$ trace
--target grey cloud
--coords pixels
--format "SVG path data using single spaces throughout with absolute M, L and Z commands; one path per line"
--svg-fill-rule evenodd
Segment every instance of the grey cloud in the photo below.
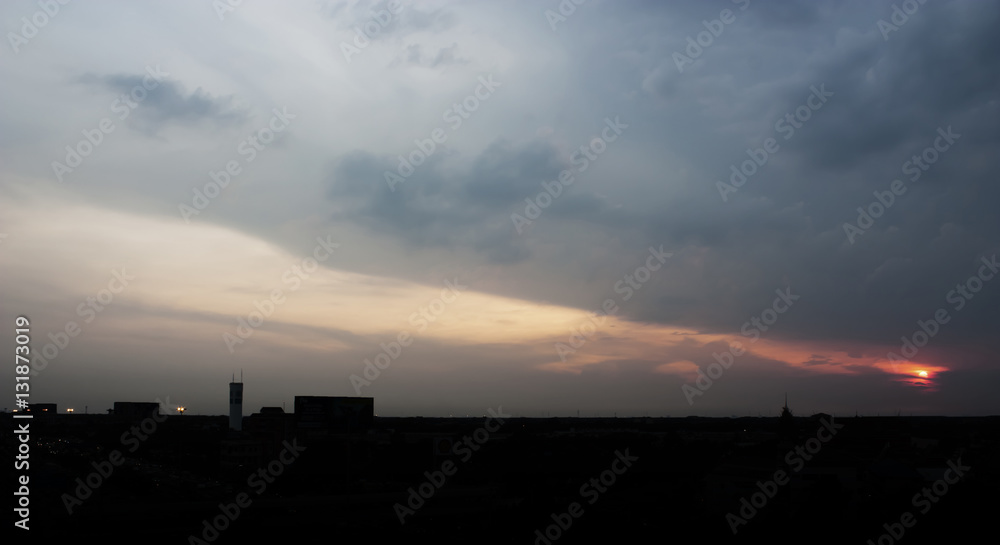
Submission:
M 215 97 L 198 87 L 188 95 L 180 83 L 167 79 L 159 80 L 153 90 L 143 86 L 144 80 L 150 87 L 152 84 L 145 75 L 103 75 L 87 74 L 81 77 L 82 82 L 103 87 L 120 95 L 131 95 L 136 87 L 142 89 L 143 93 L 129 99 L 137 105 L 131 108 L 124 98 L 122 102 L 129 110 L 127 122 L 142 132 L 152 135 L 171 124 L 186 125 L 195 125 L 206 122 L 219 127 L 239 125 L 250 119 L 247 110 L 236 105 L 233 96 L 223 96 Z
M 401 36 L 420 31 L 427 31 L 438 33 L 445 31 L 458 22 L 455 16 L 449 8 L 428 9 L 421 6 L 416 2 L 405 0 L 398 0 L 394 2 L 387 0 L 374 1 L 362 0 L 351 2 L 328 2 L 322 9 L 323 13 L 332 20 L 337 27 L 343 30 L 353 29 L 357 27 L 363 31 L 366 24 L 372 23 L 379 28 L 375 33 L 375 38 L 387 36 Z M 392 13 L 389 9 L 390 3 L 400 6 Z

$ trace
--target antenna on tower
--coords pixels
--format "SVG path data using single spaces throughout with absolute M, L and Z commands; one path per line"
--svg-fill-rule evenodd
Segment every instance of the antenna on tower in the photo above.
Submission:
M 242 384 L 243 380 L 243 371 L 241 368 L 241 381 L 240 381 Z

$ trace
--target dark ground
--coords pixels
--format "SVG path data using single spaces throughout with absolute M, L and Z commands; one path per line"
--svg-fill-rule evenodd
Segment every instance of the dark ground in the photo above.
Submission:
M 968 418 L 908 417 L 835 418 L 836 435 L 826 434 L 820 416 L 782 421 L 777 418 L 508 418 L 492 433 L 475 435 L 484 418 L 377 418 L 368 432 L 338 434 L 288 425 L 244 435 L 253 463 L 235 464 L 222 453 L 234 445 L 225 417 L 169 416 L 143 441 L 121 440 L 133 424 L 105 415 L 58 415 L 32 421 L 30 468 L 30 532 L 15 529 L 14 542 L 66 543 L 68 539 L 114 543 L 376 543 L 538 543 L 556 514 L 567 527 L 547 543 L 873 543 L 955 543 L 995 541 L 1000 492 L 997 469 L 1000 452 L 1000 417 Z M 69 515 L 64 501 L 116 448 L 124 460 Z M 284 439 L 305 447 L 291 463 L 270 465 L 281 473 L 271 483 L 247 478 L 280 457 Z M 224 515 L 218 504 L 232 504 L 242 491 L 251 500 L 231 521 L 220 519 L 221 532 L 205 531 L 204 522 Z M 757 495 L 758 507 L 733 534 L 726 513 L 740 516 L 741 498 L 752 501 L 760 481 L 774 496 Z M 428 497 L 401 521 L 396 512 L 427 479 L 425 471 L 444 484 L 423 486 Z M 17 446 L 12 415 L 3 413 L 2 457 L 13 461 Z M 466 435 L 477 448 L 436 455 L 443 439 L 461 442 Z M 767 485 L 779 469 L 789 475 L 786 484 Z M 961 478 L 949 470 L 949 462 L 968 467 Z M 603 474 L 607 485 L 580 487 Z M 899 523 L 905 511 L 913 516 L 911 528 Z M 945 477 L 956 481 L 945 489 L 934 482 Z M 449 461 L 452 475 L 434 475 Z M 565 514 L 576 501 L 578 518 Z M 881 538 L 891 528 L 899 538 Z M 926 488 L 931 497 L 913 499 Z M 635 461 L 617 463 L 627 453 Z

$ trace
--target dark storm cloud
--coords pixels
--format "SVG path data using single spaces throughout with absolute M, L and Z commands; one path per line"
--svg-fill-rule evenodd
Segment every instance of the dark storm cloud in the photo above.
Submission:
M 810 309 L 774 329 L 777 336 L 892 342 L 945 304 L 947 291 L 973 274 L 978 256 L 996 251 L 1000 226 L 994 204 L 998 192 L 988 169 L 969 168 L 986 162 L 997 139 L 997 59 L 980 54 L 996 46 L 995 29 L 1000 12 L 994 5 L 927 6 L 886 43 L 869 22 L 869 35 L 839 51 L 825 52 L 826 62 L 804 68 L 808 77 L 795 76 L 775 99 L 780 106 L 769 108 L 783 114 L 802 102 L 809 82 L 824 82 L 837 94 L 786 143 L 778 137 L 782 149 L 730 201 L 713 208 L 708 202 L 695 208 L 699 216 L 669 214 L 655 230 L 663 236 L 685 235 L 709 247 L 718 267 L 708 273 L 717 283 L 733 278 L 733 266 L 743 270 L 737 305 L 719 299 L 713 304 L 748 315 L 765 307 L 769 283 L 775 286 L 788 277 Z M 934 342 L 992 342 L 985 331 L 998 325 L 997 315 L 989 310 L 1000 298 L 1000 290 L 984 290 L 950 330 Z M 905 179 L 910 189 L 853 245 L 847 243 L 841 224 L 857 219 L 856 207 L 870 205 L 873 190 L 885 191 L 893 178 Z M 903 163 L 932 144 L 939 128 L 951 125 L 964 136 L 917 181 L 911 182 L 900 173 Z M 650 311 L 642 316 L 678 319 L 688 311 L 698 315 L 695 305 L 688 309 Z M 757 146 L 774 131 L 765 131 L 741 148 Z M 748 158 L 730 152 L 722 165 Z M 768 27 L 772 22 L 760 15 L 754 21 Z M 715 299 L 707 293 L 698 306 Z M 721 180 L 726 167 L 714 169 Z M 745 213 L 753 205 L 756 219 Z
M 334 166 L 329 185 L 331 200 L 346 199 L 350 206 L 343 213 L 375 230 L 405 239 L 410 244 L 464 248 L 485 254 L 497 263 L 511 263 L 527 258 L 528 253 L 509 220 L 511 207 L 542 190 L 541 180 L 554 180 L 565 166 L 556 149 L 542 141 L 527 142 L 518 145 L 505 141 L 497 141 L 481 153 L 466 171 L 456 172 L 446 167 L 448 159 L 443 152 L 433 155 L 392 191 L 385 181 L 385 172 L 397 173 L 398 159 L 376 157 L 366 152 L 358 152 L 344 157 Z
M 213 96 L 199 87 L 188 95 L 180 83 L 166 79 L 151 80 L 147 74 L 131 75 L 105 75 L 87 74 L 81 77 L 81 82 L 104 87 L 120 96 L 125 95 L 135 105 L 129 108 L 129 123 L 140 131 L 152 135 L 171 124 L 194 125 L 207 122 L 216 126 L 229 126 L 240 125 L 249 119 L 247 111 L 234 104 L 234 96 Z M 125 101 L 126 107 L 131 105 Z M 134 91 L 137 87 L 140 91 Z
M 979 257 L 997 249 L 1000 226 L 994 203 L 1000 195 L 988 164 L 998 138 L 996 100 L 1000 92 L 997 50 L 1000 7 L 984 4 L 926 4 L 886 42 L 875 24 L 892 13 L 889 5 L 849 9 L 838 3 L 753 4 L 704 53 L 698 64 L 680 74 L 669 55 L 684 46 L 683 35 L 700 32 L 701 20 L 718 14 L 689 7 L 648 6 L 647 20 L 661 22 L 682 9 L 681 19 L 668 22 L 681 37 L 657 45 L 660 57 L 638 81 L 606 55 L 575 58 L 578 76 L 595 87 L 596 101 L 615 102 L 609 95 L 633 84 L 656 101 L 643 106 L 621 105 L 623 114 L 632 108 L 633 138 L 678 152 L 700 174 L 670 181 L 670 199 L 622 199 L 616 187 L 658 180 L 655 156 L 647 165 L 594 176 L 585 189 L 580 183 L 554 202 L 539 221 L 578 226 L 580 234 L 593 231 L 635 242 L 626 251 L 664 242 L 680 248 L 674 279 L 683 285 L 683 296 L 667 284 L 642 296 L 625 313 L 636 319 L 684 324 L 729 333 L 771 305 L 775 289 L 789 286 L 803 299 L 770 333 L 776 338 L 837 339 L 856 352 L 852 343 L 892 343 L 942 305 L 949 290 L 972 275 Z M 333 194 L 359 199 L 353 217 L 373 228 L 414 243 L 465 248 L 485 255 L 520 247 L 518 255 L 544 264 L 546 256 L 533 256 L 503 233 L 511 227 L 500 221 L 541 190 L 539 180 L 553 180 L 566 163 L 544 140 L 511 144 L 498 140 L 478 157 L 466 173 L 449 169 L 447 157 L 435 157 L 393 194 L 378 182 L 395 161 L 371 159 L 363 173 L 345 159 L 332 177 Z M 990 286 L 962 311 L 961 326 L 949 327 L 935 342 L 988 342 L 988 330 L 1000 324 L 990 308 L 1000 301 L 1000 288 Z M 761 147 L 765 138 L 775 138 L 781 148 L 724 203 L 713 182 L 729 179 L 730 167 L 748 159 L 745 149 Z M 857 219 L 857 206 L 868 206 L 896 177 L 906 181 L 909 189 L 851 245 L 842 226 Z M 914 182 L 900 171 L 912 155 L 922 153 L 948 125 L 963 136 Z M 775 123 L 805 104 L 816 88 L 835 93 L 785 140 Z M 603 6 L 590 7 L 609 10 L 608 19 L 619 23 L 639 14 Z
M 570 168 L 567 158 L 548 142 L 536 139 L 519 143 L 499 139 L 491 144 L 465 169 L 450 169 L 448 153 L 441 151 L 432 156 L 393 191 L 385 181 L 385 172 L 397 174 L 398 158 L 380 157 L 361 151 L 345 156 L 333 167 L 329 184 L 331 200 L 351 203 L 342 213 L 381 232 L 405 239 L 408 244 L 465 248 L 490 256 L 496 263 L 511 263 L 529 257 L 524 240 L 518 236 L 510 219 L 511 212 L 544 190 L 541 181 L 554 182 L 562 170 Z M 606 209 L 604 202 L 590 193 L 569 194 L 567 190 L 546 213 L 569 220 L 589 218 Z

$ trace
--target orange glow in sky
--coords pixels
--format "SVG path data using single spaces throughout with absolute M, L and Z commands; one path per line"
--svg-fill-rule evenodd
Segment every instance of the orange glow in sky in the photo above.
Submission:
M 540 371 L 580 375 L 590 365 L 612 370 L 630 363 L 650 363 L 654 373 L 697 379 L 699 369 L 712 363 L 712 351 L 739 342 L 746 354 L 733 357 L 735 366 L 750 360 L 768 360 L 817 374 L 859 374 L 873 367 L 923 391 L 934 391 L 936 375 L 949 368 L 910 361 L 890 361 L 876 355 L 853 355 L 838 347 L 810 342 L 761 338 L 756 342 L 738 334 L 706 333 L 676 325 L 632 322 L 619 315 L 598 315 L 579 309 L 476 292 L 473 287 L 463 292 L 429 328 L 414 319 L 415 311 L 441 295 L 445 285 L 421 285 L 409 281 L 338 270 L 336 254 L 302 281 L 303 294 L 283 280 L 286 269 L 302 261 L 302 256 L 242 233 L 209 224 L 184 224 L 173 219 L 151 218 L 79 206 L 51 206 L 43 212 L 29 214 L 14 207 L 3 210 L 11 232 L 32 232 L 34 244 L 19 246 L 17 238 L 6 242 L 0 265 L 20 264 L 15 280 L 26 285 L 44 278 L 49 282 L 35 290 L 78 300 L 106 281 L 112 267 L 126 266 L 137 277 L 122 299 L 151 310 L 145 317 L 124 319 L 109 313 L 101 321 L 127 339 L 151 331 L 190 337 L 193 318 L 212 325 L 211 338 L 219 354 L 230 356 L 221 333 L 236 331 L 236 318 L 254 310 L 253 302 L 280 287 L 287 298 L 269 319 L 269 325 L 280 324 L 287 327 L 265 327 L 254 333 L 253 346 L 308 347 L 327 352 L 333 360 L 350 346 L 336 337 L 309 332 L 327 330 L 378 340 L 393 338 L 402 330 L 452 346 L 521 344 L 531 346 L 539 357 L 534 367 Z M 69 259 L 80 264 L 73 275 L 50 275 Z M 87 255 L 100 250 L 103 259 L 88 262 Z M 96 215 L 103 219 L 99 224 L 87 221 Z M 686 347 L 711 346 L 702 352 Z M 222 327 L 211 319 L 222 316 Z M 246 349 L 236 344 L 231 353 Z M 356 370 L 345 362 L 345 371 Z

